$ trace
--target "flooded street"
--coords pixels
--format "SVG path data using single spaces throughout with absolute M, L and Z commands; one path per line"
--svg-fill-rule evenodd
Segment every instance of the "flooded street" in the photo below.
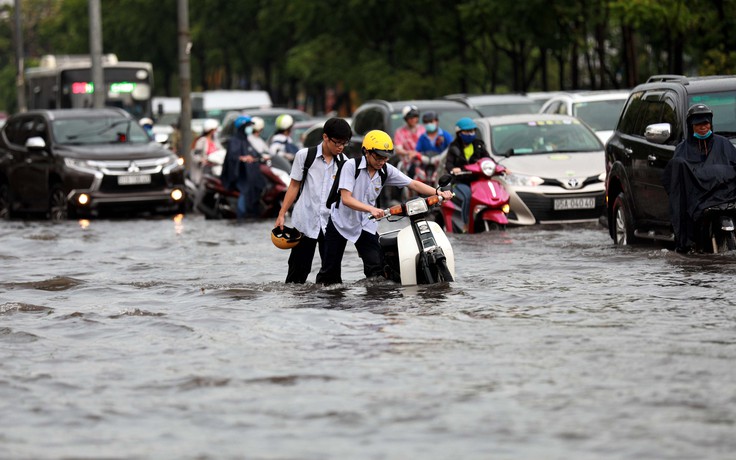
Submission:
M 450 236 L 456 259 L 457 281 L 446 286 L 410 287 L 363 281 L 362 266 L 352 245 L 348 245 L 343 271 L 344 285 L 322 288 L 312 284 L 319 264 L 318 256 L 307 286 L 284 285 L 288 253 L 272 246 L 269 235 L 273 220 L 239 224 L 192 215 L 181 218 L 75 221 L 61 223 L 6 221 L 0 223 L 0 459 L 99 458 L 312 459 L 732 459 L 736 450 L 736 255 L 683 256 L 657 246 L 615 248 L 605 230 L 598 225 L 513 228 L 501 233 Z

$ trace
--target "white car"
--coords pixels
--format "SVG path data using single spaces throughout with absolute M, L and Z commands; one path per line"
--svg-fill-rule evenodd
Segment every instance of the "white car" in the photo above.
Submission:
M 551 223 L 597 222 L 605 211 L 605 170 L 604 147 L 594 132 L 577 118 L 569 116 L 545 114 L 523 114 L 475 119 L 479 138 L 483 140 L 493 159 L 507 168 L 507 173 L 499 178 L 510 195 L 510 212 L 507 217 L 510 225 L 527 225 Z
M 594 130 L 600 139 L 605 144 L 611 136 L 630 92 L 629 90 L 617 90 L 613 91 L 594 91 L 558 94 L 548 100 L 540 109 L 540 113 L 559 114 L 574 116 L 584 121 L 590 128 Z

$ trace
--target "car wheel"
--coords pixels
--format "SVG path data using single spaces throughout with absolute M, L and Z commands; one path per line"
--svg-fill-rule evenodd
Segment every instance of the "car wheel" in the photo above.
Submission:
M 62 221 L 67 219 L 69 215 L 69 207 L 66 195 L 60 185 L 56 185 L 51 188 L 51 192 L 49 198 L 49 218 L 53 221 Z
M 619 246 L 625 246 L 636 243 L 636 237 L 634 236 L 633 219 L 631 211 L 626 204 L 626 201 L 623 193 L 620 193 L 615 199 L 613 207 L 613 220 L 610 224 L 614 226 L 612 234 L 615 244 Z
M 11 216 L 11 206 L 9 190 L 8 186 L 5 184 L 0 184 L 0 219 L 9 219 Z

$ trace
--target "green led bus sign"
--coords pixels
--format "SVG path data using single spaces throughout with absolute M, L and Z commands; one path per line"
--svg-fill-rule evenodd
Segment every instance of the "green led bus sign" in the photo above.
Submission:
M 110 84 L 110 92 L 117 93 L 132 93 L 136 87 L 136 83 L 126 82 L 116 82 Z

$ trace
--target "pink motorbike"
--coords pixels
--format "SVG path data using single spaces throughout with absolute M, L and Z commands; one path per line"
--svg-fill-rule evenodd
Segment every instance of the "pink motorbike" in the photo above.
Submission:
M 453 175 L 457 177 L 470 177 L 471 199 L 469 216 L 467 228 L 467 233 L 478 233 L 495 229 L 505 229 L 508 222 L 507 215 L 510 209 L 509 204 L 509 195 L 501 183 L 492 177 L 504 174 L 507 169 L 490 158 L 484 158 L 476 163 L 463 166 L 463 171 Z M 441 216 L 437 220 L 445 229 L 447 233 L 462 233 L 464 225 L 460 201 L 456 197 L 452 200 L 443 201 L 440 210 Z

